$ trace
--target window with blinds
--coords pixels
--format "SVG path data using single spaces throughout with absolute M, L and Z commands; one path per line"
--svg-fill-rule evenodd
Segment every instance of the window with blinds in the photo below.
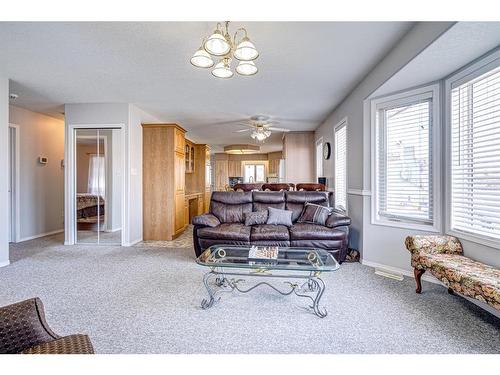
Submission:
M 334 128 L 334 136 L 335 156 L 334 160 L 335 176 L 334 182 L 335 186 L 334 198 L 335 204 L 335 208 L 339 210 L 346 211 L 347 209 L 347 130 L 346 121 Z
M 376 115 L 377 127 L 376 143 L 377 151 L 377 167 L 376 171 L 377 187 L 377 217 L 388 220 L 413 222 L 421 224 L 433 224 L 433 185 L 432 156 L 432 93 L 425 93 L 393 103 L 385 103 L 377 109 Z
M 469 233 L 478 236 L 496 240 L 500 240 L 500 66 L 474 79 L 451 88 L 451 206 L 451 229 Z

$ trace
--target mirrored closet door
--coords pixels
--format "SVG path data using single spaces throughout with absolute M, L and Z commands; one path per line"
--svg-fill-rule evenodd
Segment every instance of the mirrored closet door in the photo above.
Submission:
M 122 160 L 123 154 L 121 129 L 105 128 L 107 129 L 75 129 L 75 165 L 76 169 L 75 178 L 76 203 L 75 207 L 76 227 L 76 242 L 80 244 L 121 244 L 122 232 L 122 205 L 123 185 Z

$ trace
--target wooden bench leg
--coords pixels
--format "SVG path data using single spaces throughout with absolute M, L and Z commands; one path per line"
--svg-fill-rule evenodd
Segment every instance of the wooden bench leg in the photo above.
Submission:
M 414 273 L 416 284 L 416 293 L 420 294 L 422 289 L 421 280 L 422 275 L 424 274 L 425 270 L 421 270 L 416 268 L 414 268 Z

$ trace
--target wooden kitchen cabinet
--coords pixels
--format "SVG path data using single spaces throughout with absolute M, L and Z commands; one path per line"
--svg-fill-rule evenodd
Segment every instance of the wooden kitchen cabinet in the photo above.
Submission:
M 143 240 L 171 240 L 180 234 L 186 227 L 185 178 L 185 130 L 176 124 L 143 124 Z

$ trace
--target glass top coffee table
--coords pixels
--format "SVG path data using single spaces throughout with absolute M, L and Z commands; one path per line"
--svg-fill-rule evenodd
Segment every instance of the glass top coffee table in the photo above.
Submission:
M 252 258 L 251 246 L 237 246 L 213 245 L 203 252 L 196 260 L 197 264 L 210 268 L 204 276 L 203 281 L 210 299 L 203 299 L 201 305 L 203 309 L 208 309 L 220 300 L 220 293 L 238 291 L 242 293 L 246 293 L 262 285 L 266 285 L 283 295 L 289 295 L 294 294 L 311 300 L 310 308 L 317 316 L 322 318 L 327 316 L 327 311 L 320 306 L 320 301 L 325 289 L 325 283 L 319 276 L 324 272 L 331 272 L 337 270 L 340 266 L 333 256 L 325 250 L 312 248 L 282 247 L 258 246 L 262 249 L 277 252 L 277 259 L 260 259 Z M 242 286 L 246 281 L 246 277 L 270 278 L 280 278 L 285 280 L 280 287 L 266 281 L 262 281 L 252 286 L 246 288 Z

